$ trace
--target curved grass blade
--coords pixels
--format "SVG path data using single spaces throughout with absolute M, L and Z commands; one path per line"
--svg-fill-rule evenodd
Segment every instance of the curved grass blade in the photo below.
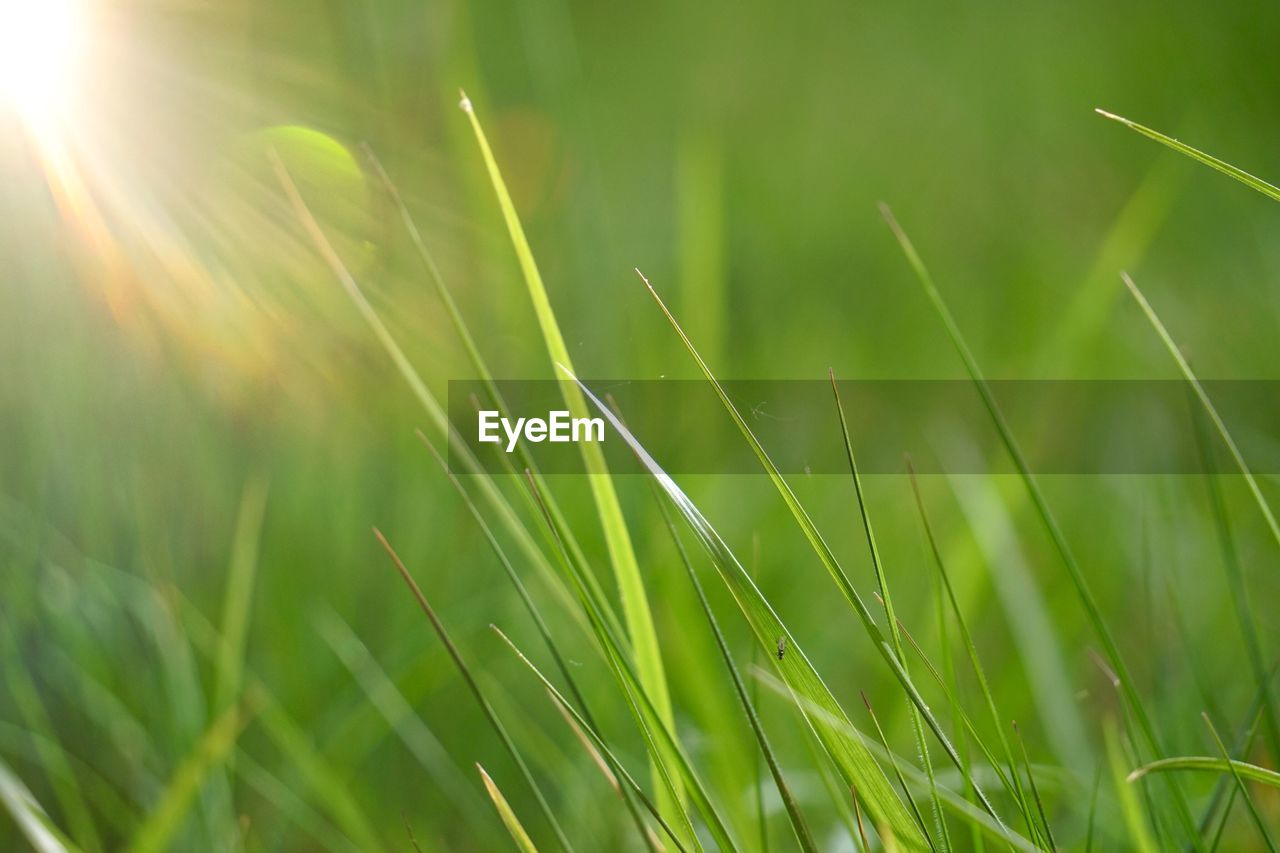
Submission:
M 854 486 L 861 523 L 865 534 L 882 605 L 885 611 L 893 650 L 905 672 L 908 672 L 899 623 L 894 611 L 893 602 L 871 521 L 845 414 L 833 369 L 828 370 L 846 454 Z M 935 828 L 943 850 L 950 850 L 951 842 L 936 790 L 936 782 L 923 727 L 918 710 L 912 704 L 909 708 L 909 716 L 920 760 L 930 784 L 930 799 Z M 960 761 L 961 774 L 965 772 Z
M 550 826 L 560 846 L 568 852 L 573 849 L 526 763 L 489 702 L 471 673 L 469 668 L 419 586 L 397 553 L 382 533 L 374 527 L 374 534 L 409 588 L 443 644 L 493 729 L 518 767 Z
M 787 783 L 749 695 L 693 566 L 666 507 L 662 502 L 661 495 L 657 495 L 660 512 L 715 638 L 719 650 L 731 677 L 734 687 L 774 781 L 779 795 L 784 805 L 801 848 L 812 853 L 816 853 L 817 846 L 801 811 Z
M 1131 772 L 1128 776 L 1129 781 L 1134 781 L 1150 774 L 1177 771 L 1227 773 L 1236 772 L 1243 778 L 1270 786 L 1280 788 L 1280 773 L 1273 770 L 1235 759 L 1229 760 L 1207 756 L 1184 756 L 1160 759 L 1144 765 Z
M 1265 823 L 1261 817 L 1244 781 L 1242 775 L 1231 760 L 1230 755 L 1225 744 L 1222 740 L 1207 713 L 1202 713 L 1202 717 L 1229 770 L 1237 789 L 1247 808 L 1268 850 L 1275 853 L 1276 848 Z
M 623 610 L 640 679 L 666 727 L 674 728 L 674 719 L 656 631 L 628 528 L 601 448 L 597 443 L 581 442 L 579 446 L 621 597 Z M 551 360 L 570 367 L 571 360 L 533 254 L 495 158 L 470 100 L 463 93 L 461 105 L 469 120 L 510 235 Z M 588 409 L 582 396 L 572 384 L 559 383 L 568 409 L 574 418 L 587 417 Z
M 877 650 L 888 665 L 954 765 L 959 769 L 963 763 L 930 709 L 918 693 L 865 603 L 852 584 L 843 568 L 788 484 L 680 325 L 646 277 L 637 269 L 639 276 L 758 459 L 818 557 L 847 601 L 854 609 Z M 984 809 L 998 821 L 998 817 L 983 793 L 974 785 Z M 717 547 L 727 548 L 717 534 L 703 543 L 714 552 Z M 679 499 L 672 495 L 674 501 L 687 514 L 685 504 L 696 510 L 681 491 Z M 670 495 L 668 484 L 674 487 L 674 482 L 663 472 L 658 478 Z M 697 527 L 709 526 L 699 512 Z M 654 463 L 650 469 L 656 475 L 662 470 Z M 648 467 L 652 460 L 645 454 L 642 459 Z M 628 439 L 634 448 L 639 448 L 633 437 Z M 735 558 L 736 573 L 743 571 Z M 619 425 L 608 411 L 605 415 Z M 630 433 L 620 429 L 625 439 Z M 764 639 L 766 650 L 771 645 Z M 878 822 L 882 816 L 874 815 Z
M 1135 688 L 1131 674 L 1105 621 L 1096 598 L 1065 536 L 1025 458 L 974 356 L 921 257 L 887 205 L 881 204 L 881 211 L 930 303 L 937 314 L 972 380 L 995 427 L 1069 576 L 1111 667 L 1118 676 L 1119 688 L 1137 723 L 1147 749 L 1155 755 L 1165 754 L 1160 739 L 1149 714 Z M 1203 844 L 1194 826 L 1184 795 L 1176 785 L 1169 785 L 1174 811 L 1183 830 L 1197 849 L 1203 849 Z
M 537 853 L 537 849 L 502 793 L 482 766 L 478 762 L 476 766 L 482 779 L 483 783 L 501 818 L 517 847 L 524 853 Z
M 901 841 L 911 850 L 927 849 L 925 839 L 882 771 L 872 758 L 863 741 L 794 638 L 719 534 L 677 484 L 652 458 L 615 414 L 586 387 L 566 371 L 628 445 L 680 512 L 700 543 L 711 557 L 723 581 L 733 595 L 761 646 L 772 658 L 780 642 L 785 642 L 786 654 L 773 662 L 791 689 L 812 700 L 831 717 L 805 714 L 825 748 L 842 773 L 846 785 L 858 787 L 875 821 L 890 826 Z M 830 719 L 843 720 L 845 727 L 831 725 Z M 882 643 L 882 652 L 893 658 L 887 644 Z
M 1098 108 L 1094 111 L 1104 117 L 1120 123 L 1139 133 L 1236 180 L 1276 201 L 1280 201 L 1280 189 L 1266 181 L 1164 134 L 1123 117 Z

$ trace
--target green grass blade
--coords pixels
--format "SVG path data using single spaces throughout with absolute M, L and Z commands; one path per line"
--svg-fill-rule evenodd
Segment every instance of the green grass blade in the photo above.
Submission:
M 18 828 L 33 848 L 40 853 L 65 853 L 77 850 L 52 823 L 45 811 L 26 786 L 10 769 L 4 761 L 0 758 L 0 802 L 10 814 Z
M 518 767 L 562 849 L 571 852 L 573 848 L 545 797 L 523 758 L 498 717 L 445 628 L 419 586 L 395 550 L 381 532 L 375 528 L 374 533 L 425 614 L 491 726 Z
M 618 778 L 625 782 L 632 792 L 655 819 L 680 851 L 686 850 L 681 838 L 666 821 L 657 807 L 650 799 L 617 757 L 609 748 L 600 734 L 567 700 L 550 681 L 509 638 L 496 626 L 490 628 L 500 637 L 527 668 L 539 679 L 550 696 L 560 709 L 568 714 L 593 743 L 609 760 Z M 686 822 L 685 830 L 693 834 L 692 825 Z
M 1101 109 L 1095 109 L 1099 115 L 1117 122 L 1186 156 L 1212 168 L 1236 180 L 1276 201 L 1280 201 L 1280 189 L 1265 181 L 1217 158 L 1192 147 L 1164 134 L 1125 118 Z
M 1096 598 L 1065 536 L 1023 454 L 974 356 L 927 268 L 914 246 L 887 206 L 881 205 L 881 211 L 923 290 L 944 327 L 977 390 L 1006 450 L 1013 462 L 1038 514 L 1067 572 L 1108 661 L 1118 677 L 1120 690 L 1135 719 L 1148 751 L 1156 755 L 1164 754 L 1160 739 L 1149 714 L 1134 684 L 1132 676 L 1104 619 Z M 1173 808 L 1181 826 L 1197 849 L 1202 849 L 1202 842 L 1194 827 L 1184 795 L 1176 785 L 1169 785 Z
M 1134 281 L 1127 273 L 1121 273 L 1124 283 L 1152 325 L 1158 336 L 1174 360 L 1180 372 L 1192 389 L 1245 481 L 1252 496 L 1259 509 L 1276 544 L 1280 547 L 1280 525 L 1250 468 L 1208 395 L 1161 320 Z
M 671 536 L 684 568 L 715 638 L 718 649 L 729 673 L 736 692 L 775 783 L 777 790 L 789 817 L 798 842 L 803 850 L 816 853 L 817 847 L 806 821 L 787 783 L 730 651 L 692 564 L 660 494 L 658 494 L 659 508 L 665 525 Z
M 1135 792 L 1135 788 L 1130 784 L 1132 777 L 1126 778 L 1120 736 L 1114 721 L 1108 720 L 1104 728 L 1104 740 L 1108 763 L 1116 796 L 1128 833 L 1129 840 L 1132 848 L 1140 853 L 1156 853 L 1157 847 L 1151 835 L 1151 830 Z
M 167 850 L 184 822 L 209 774 L 222 765 L 233 749 L 240 733 L 253 716 L 253 699 L 247 705 L 237 704 L 230 707 L 219 715 L 195 745 L 192 751 L 175 770 L 169 783 L 154 808 L 138 829 L 129 846 L 130 853 L 150 853 Z
M 758 641 L 782 675 L 789 687 L 825 710 L 832 719 L 843 720 L 848 727 L 834 726 L 826 716 L 805 715 L 841 772 L 847 785 L 857 787 L 877 823 L 888 825 L 909 850 L 924 850 L 928 844 L 883 772 L 872 759 L 863 741 L 794 638 L 719 534 L 676 483 L 648 454 L 617 416 L 584 385 L 578 384 L 625 441 L 679 511 L 713 561 L 722 579 L 733 595 Z M 773 659 L 779 644 L 784 641 L 786 652 L 781 659 Z M 892 652 L 882 640 L 882 652 L 892 658 Z
M 608 665 L 620 687 L 649 750 L 650 761 L 670 797 L 670 802 L 658 801 L 667 809 L 675 807 L 681 820 L 690 831 L 689 842 L 698 848 L 699 843 L 674 780 L 677 774 L 684 781 L 695 806 L 705 819 L 709 830 L 723 849 L 736 849 L 724 821 L 711 801 L 674 733 L 658 715 L 655 707 L 624 652 L 621 640 L 612 634 L 579 586 L 581 599 L 593 622 Z M 535 481 L 530 475 L 528 480 L 530 488 L 543 512 L 544 518 L 560 546 L 558 552 L 567 567 L 569 558 L 555 520 L 547 510 Z
M 888 757 L 891 768 L 905 797 L 918 826 L 932 850 L 937 850 L 936 844 L 929 835 L 926 821 L 920 809 L 902 772 L 900 764 L 897 758 L 890 749 L 887 738 L 870 702 L 863 692 L 861 697 L 871 720 L 880 744 L 884 752 Z M 937 789 L 936 783 L 931 779 L 931 791 L 936 797 Z
M 1202 717 L 1235 783 L 1236 787 L 1248 810 L 1252 819 L 1269 851 L 1275 853 L 1276 848 L 1265 823 L 1260 815 L 1241 774 L 1232 760 L 1225 744 L 1222 740 L 1207 713 L 1202 713 Z
M 822 564 L 846 600 L 858 615 L 874 646 L 888 665 L 956 768 L 962 765 L 959 756 L 930 709 L 918 693 L 865 603 L 852 584 L 847 574 L 788 484 L 680 325 L 642 272 L 635 270 L 641 279 L 758 459 Z M 630 437 L 633 449 L 640 450 L 644 462 L 656 476 L 661 470 Z M 728 549 L 717 535 L 704 538 L 704 545 L 714 552 L 718 548 Z M 998 820 L 994 809 L 979 788 L 978 794 L 984 808 Z M 682 493 L 679 500 L 672 495 L 674 501 L 687 514 L 684 504 L 692 505 Z M 663 472 L 658 479 L 671 494 L 666 485 L 675 483 Z M 696 528 L 709 527 L 699 514 L 700 521 L 689 520 Z M 734 557 L 736 569 L 732 576 L 745 573 Z M 621 426 L 609 411 L 605 413 L 617 426 Z M 630 436 L 624 429 L 619 429 L 625 436 Z
M 1058 849 L 1053 836 L 1052 830 L 1034 775 L 1031 762 L 1020 729 L 1015 720 L 1012 724 L 1020 748 L 1023 766 L 1039 817 L 1048 849 L 1053 850 Z
M 305 231 L 376 338 L 426 413 L 433 427 L 444 436 L 459 462 L 471 473 L 481 474 L 485 471 L 467 445 L 450 425 L 445 410 L 417 372 L 337 253 L 299 191 L 286 167 L 274 151 L 268 151 L 269 156 L 280 184 Z M 543 576 L 552 592 L 556 594 L 569 612 L 574 612 L 572 600 L 550 563 L 503 494 L 489 476 L 476 477 L 477 488 L 525 555 Z
M 1133 781 L 1150 774 L 1177 771 L 1227 773 L 1236 772 L 1243 778 L 1274 787 L 1280 788 L 1280 773 L 1273 770 L 1238 760 L 1232 759 L 1229 767 L 1226 759 L 1207 756 L 1183 756 L 1160 759 L 1144 765 L 1131 772 L 1128 778 Z
M 537 853 L 537 849 L 502 793 L 482 766 L 477 762 L 476 766 L 484 785 L 512 839 L 523 853 Z
M 214 707 L 215 713 L 221 713 L 240 696 L 247 631 L 258 559 L 258 550 L 267 497 L 267 486 L 264 480 L 256 478 L 246 482 L 239 507 L 225 589 L 221 633 L 225 641 L 218 656 Z
M 602 450 L 597 443 L 583 442 L 579 446 L 621 597 L 623 612 L 641 681 L 656 706 L 659 716 L 667 727 L 673 727 L 674 719 L 656 631 L 630 536 Z M 572 369 L 572 363 L 533 254 L 493 153 L 469 99 L 463 94 L 461 105 L 470 122 L 506 223 L 551 360 Z M 586 417 L 588 413 L 585 401 L 574 385 L 560 383 L 566 405 L 573 418 Z
M 854 486 L 860 519 L 869 550 L 894 652 L 906 673 L 908 669 L 901 634 L 879 549 L 877 545 L 847 422 L 834 372 L 828 371 L 847 458 Z M 943 851 L 950 849 L 951 843 L 937 793 L 935 777 L 923 726 L 918 710 L 912 704 L 909 708 L 909 716 L 920 760 L 930 784 L 930 799 L 935 830 Z M 963 774 L 964 770 L 961 761 L 958 766 Z

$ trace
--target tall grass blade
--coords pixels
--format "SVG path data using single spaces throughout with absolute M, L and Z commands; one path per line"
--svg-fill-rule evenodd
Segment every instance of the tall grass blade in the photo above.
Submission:
M 482 766 L 477 762 L 476 766 L 484 785 L 512 839 L 523 853 L 537 853 L 537 849 L 503 794 Z
M 1111 779 L 1132 848 L 1140 853 L 1156 853 L 1157 848 L 1143 809 L 1138 800 L 1131 778 L 1127 778 L 1124 772 L 1124 758 L 1119 740 L 1120 736 L 1114 721 L 1108 720 L 1104 728 L 1104 741 L 1108 763 L 1111 773 Z
M 704 615 L 713 632 L 719 651 L 731 678 L 735 690 L 772 776 L 801 848 L 812 853 L 816 853 L 817 847 L 806 821 L 787 783 L 730 651 L 692 564 L 660 494 L 657 494 L 660 512 L 698 599 Z
M 1157 756 L 1165 753 L 1149 713 L 1135 687 L 1131 674 L 1105 621 L 1096 598 L 1065 536 L 1025 458 L 974 356 L 927 268 L 911 241 L 886 205 L 881 205 L 881 211 L 930 303 L 937 314 L 972 380 L 1008 454 L 1014 463 L 1036 510 L 1069 576 L 1111 667 L 1118 676 L 1120 690 L 1137 724 L 1147 750 Z M 1197 849 L 1202 849 L 1203 845 L 1194 827 L 1184 795 L 1176 785 L 1169 785 L 1173 808 L 1183 830 Z
M 825 710 L 830 717 L 804 713 L 824 747 L 840 769 L 846 785 L 857 786 L 874 820 L 892 827 L 909 850 L 924 850 L 928 844 L 905 807 L 867 750 L 862 737 L 853 726 L 794 638 L 719 534 L 677 484 L 652 458 L 615 414 L 579 381 L 579 386 L 628 445 L 679 511 L 713 562 L 746 618 L 759 644 L 772 659 L 780 643 L 785 642 L 786 654 L 773 662 L 790 688 Z M 881 638 L 882 652 L 893 658 L 891 651 Z M 832 725 L 831 719 L 843 721 L 846 726 Z
M 605 659 L 620 687 L 648 749 L 651 766 L 656 772 L 670 797 L 669 803 L 659 799 L 659 803 L 667 809 L 673 808 L 690 833 L 686 841 L 698 848 L 699 842 L 693 830 L 679 790 L 674 783 L 677 774 L 682 779 L 695 806 L 705 819 L 709 830 L 722 848 L 736 849 L 724 821 L 710 799 L 674 733 L 658 715 L 653 703 L 623 650 L 622 640 L 612 634 L 579 586 L 579 592 L 605 654 Z M 559 553 L 567 568 L 569 559 L 555 521 L 547 510 L 535 481 L 528 475 L 529 486 L 543 511 L 544 518 L 560 545 Z
M 1030 759 L 1020 729 L 1015 720 L 1012 724 L 1020 748 L 1023 766 L 1039 817 L 1048 849 L 1053 850 L 1058 849 L 1053 836 L 1052 830 L 1034 775 Z
M 1183 143 L 1162 133 L 1120 116 L 1100 109 L 1095 110 L 1099 115 L 1117 122 L 1180 153 L 1231 177 L 1260 193 L 1274 200 L 1280 201 L 1280 189 L 1265 181 L 1217 158 Z
M 1253 498 L 1259 509 L 1276 544 L 1280 547 L 1280 525 L 1251 470 L 1214 405 L 1185 358 L 1173 340 L 1167 329 L 1134 281 L 1127 273 L 1121 273 L 1122 279 L 1175 362 L 1180 372 L 1189 384 L 1244 479 Z
M 669 728 L 673 727 L 674 719 L 656 631 L 630 536 L 602 450 L 597 443 L 583 442 L 579 446 L 621 597 L 623 610 L 641 682 L 652 699 L 663 723 Z M 507 226 L 551 360 L 571 368 L 571 360 L 533 254 L 493 153 L 470 101 L 464 94 L 460 103 L 470 122 Z M 560 383 L 566 405 L 573 418 L 586 417 L 588 412 L 584 399 L 573 384 Z
M 854 486 L 860 518 L 869 550 L 894 652 L 904 671 L 908 672 L 899 623 L 895 613 L 886 575 L 876 541 L 858 468 L 846 417 L 840 397 L 834 371 L 828 370 L 848 463 Z M 908 710 L 919 758 L 930 784 L 930 799 L 935 829 L 943 850 L 950 850 L 951 843 L 937 793 L 935 777 L 923 726 L 918 710 L 912 704 Z M 959 769 L 965 772 L 961 761 Z
M 618 776 L 645 806 L 680 851 L 687 850 L 681 839 L 666 821 L 656 806 L 609 748 L 601 736 L 579 713 L 555 687 L 550 681 L 508 637 L 496 625 L 491 625 L 491 629 L 501 638 L 521 661 L 541 682 L 557 706 L 570 715 L 582 730 L 610 761 Z M 693 833 L 693 827 L 685 821 L 688 833 Z
M 1280 773 L 1273 770 L 1235 759 L 1230 760 L 1208 756 L 1182 756 L 1160 759 L 1141 766 L 1129 774 L 1129 780 L 1134 781 L 1150 774 L 1177 771 L 1224 773 L 1236 773 L 1243 778 L 1273 787 L 1280 788 Z
M 959 756 L 931 711 L 912 683 L 866 605 L 809 515 L 693 344 L 645 276 L 636 270 L 641 279 L 758 459 L 822 564 L 840 591 L 859 617 L 874 646 L 891 670 L 956 768 L 962 766 Z M 709 526 L 699 513 L 695 516 L 689 514 L 689 509 L 696 510 L 688 499 L 646 453 L 641 458 L 688 519 L 714 557 L 720 549 L 729 551 L 712 529 L 709 534 L 701 531 Z M 758 593 L 734 556 L 732 577 L 741 577 Z M 979 788 L 978 795 L 984 809 L 998 820 L 994 809 Z M 635 450 L 641 449 L 632 436 L 627 439 Z M 621 426 L 610 412 L 604 412 L 617 426 Z M 770 617 L 776 620 L 770 607 L 766 609 Z M 762 639 L 766 649 L 770 648 L 770 641 Z M 627 438 L 630 433 L 620 428 L 620 432 Z M 884 819 L 881 815 L 873 815 L 878 822 Z
M 562 849 L 569 851 L 573 849 L 546 799 L 519 751 L 476 681 L 465 661 L 419 586 L 397 553 L 379 529 L 374 528 L 374 535 L 385 550 L 431 624 L 477 702 L 489 723 L 518 767 Z
M 1275 853 L 1276 848 L 1265 823 L 1259 813 L 1242 775 L 1230 758 L 1226 745 L 1222 740 L 1207 713 L 1202 713 L 1202 717 L 1235 783 L 1237 789 L 1249 812 L 1252 819 L 1269 851 Z

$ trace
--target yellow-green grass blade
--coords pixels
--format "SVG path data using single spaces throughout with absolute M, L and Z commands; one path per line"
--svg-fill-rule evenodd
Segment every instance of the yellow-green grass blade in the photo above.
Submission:
M 53 823 L 44 809 L 17 775 L 0 758 L 0 802 L 10 814 L 21 833 L 38 853 L 66 853 L 77 850 Z
M 932 712 L 917 691 L 860 595 L 805 509 L 685 332 L 643 273 L 635 270 L 754 453 L 814 551 L 841 593 L 859 617 L 875 648 L 888 665 L 953 764 L 961 766 L 959 756 Z M 984 808 L 995 818 L 997 814 L 979 788 L 978 794 Z M 714 550 L 717 537 L 704 541 L 705 546 Z M 674 486 L 674 482 L 664 474 L 658 482 Z M 734 557 L 735 568 L 734 577 L 743 570 Z M 605 415 L 617 424 L 611 413 Z M 680 501 L 675 502 L 685 511 Z M 767 650 L 770 644 L 764 640 Z
M 156 805 L 138 829 L 129 846 L 130 853 L 150 853 L 167 850 L 186 819 L 208 775 L 221 766 L 233 749 L 240 733 L 252 717 L 255 701 L 251 699 L 247 702 L 233 705 L 221 713 L 197 742 L 189 755 L 179 764 Z
M 641 681 L 666 726 L 673 727 L 674 721 L 656 630 L 627 525 L 600 445 L 584 441 L 579 446 L 621 597 L 623 612 Z M 551 360 L 572 370 L 572 363 L 535 259 L 493 153 L 470 101 L 464 93 L 461 104 L 470 122 L 501 209 Z M 584 399 L 573 384 L 560 383 L 566 405 L 573 417 L 587 417 L 588 410 Z
M 1156 853 L 1157 848 L 1143 809 L 1137 797 L 1135 787 L 1129 783 L 1124 770 L 1125 761 L 1120 742 L 1120 735 L 1114 721 L 1109 719 L 1104 726 L 1104 741 L 1107 760 L 1111 775 L 1111 780 L 1124 822 L 1126 827 L 1131 848 L 1142 853 Z
M 752 673 L 764 686 L 791 703 L 806 717 L 824 719 L 833 727 L 846 732 L 862 741 L 870 754 L 882 761 L 896 764 L 904 779 L 918 790 L 927 790 L 927 780 L 922 772 L 896 754 L 889 752 L 873 738 L 869 738 L 853 726 L 846 717 L 835 716 L 807 697 L 797 693 L 771 673 L 757 667 Z M 942 803 L 953 815 L 978 828 L 990 839 L 997 841 L 999 845 L 1028 853 L 1035 853 L 1041 849 L 1031 841 L 1008 828 L 1005 824 L 963 796 L 939 784 L 937 789 Z M 884 821 L 874 821 L 877 827 L 883 829 L 888 826 Z M 856 793 L 861 797 L 862 792 L 859 788 Z
M 517 848 L 524 853 L 537 853 L 537 849 L 503 794 L 482 766 L 478 762 L 476 766 L 483 781 L 484 786 Z
M 679 511 L 699 542 L 707 552 L 746 618 L 756 638 L 791 689 L 812 700 L 832 718 L 846 722 L 847 728 L 831 725 L 827 717 L 805 716 L 839 768 L 847 785 L 856 786 L 876 821 L 892 827 L 899 840 L 911 850 L 927 850 L 927 842 L 881 769 L 871 757 L 859 735 L 794 638 L 716 530 L 676 483 L 652 458 L 616 415 L 584 385 L 578 385 L 628 445 Z M 786 651 L 781 659 L 776 659 L 776 650 L 784 641 Z M 892 653 L 882 640 L 883 650 L 892 659 Z
M 1266 181 L 1208 154 L 1155 130 L 1128 119 L 1099 108 L 1095 110 L 1099 115 L 1117 122 L 1186 156 L 1191 158 L 1236 180 L 1274 200 L 1280 201 L 1280 189 Z
M 894 653 L 905 672 L 909 672 L 898 621 L 895 612 L 887 578 L 873 529 L 846 417 L 841 400 L 834 370 L 828 370 L 848 463 L 853 482 L 859 515 L 871 558 L 881 601 L 884 609 Z M 918 711 L 914 706 L 909 706 L 909 716 L 920 759 L 930 784 L 930 800 L 937 839 L 944 852 L 952 847 L 941 805 L 938 798 L 934 773 L 923 724 Z M 963 774 L 964 769 L 961 761 L 958 766 Z
M 668 823 L 656 806 L 617 757 L 610 749 L 599 732 L 568 701 L 542 672 L 529 659 L 499 627 L 491 625 L 491 629 L 502 639 L 519 659 L 540 681 L 556 705 L 573 719 L 577 725 L 609 761 L 618 779 L 622 780 L 659 824 L 676 847 L 682 851 L 687 850 L 681 838 Z M 684 828 L 688 832 L 693 833 L 692 825 L 686 819 Z
M 796 800 L 787 783 L 736 665 L 683 543 L 660 494 L 657 494 L 660 512 L 698 599 L 704 615 L 712 629 L 718 649 L 729 673 L 734 687 L 758 744 L 768 766 L 801 848 L 812 853 L 816 853 L 817 846 Z
M 689 834 L 685 840 L 700 849 L 700 843 L 692 828 L 680 791 L 675 782 L 678 776 L 684 782 L 693 804 L 706 820 L 708 829 L 722 848 L 737 849 L 724 823 L 673 731 L 657 714 L 657 710 L 625 653 L 620 639 L 612 633 L 583 591 L 579 582 L 579 594 L 605 653 L 605 659 L 621 689 L 634 719 L 645 741 L 651 764 L 670 798 L 665 804 L 660 797 L 659 802 L 669 808 L 673 807 Z M 568 569 L 569 559 L 560 532 L 546 508 L 533 477 L 528 477 L 529 486 L 543 511 L 544 518 L 560 546 L 557 552 Z
M 882 204 L 881 211 L 921 287 L 943 325 L 983 402 L 1004 447 L 1014 464 L 1040 519 L 1054 546 L 1103 648 L 1103 653 L 1118 677 L 1120 691 L 1138 725 L 1145 747 L 1156 756 L 1164 754 L 1158 733 L 1139 694 L 1090 585 L 1021 450 L 995 398 L 975 357 L 922 259 L 913 244 L 888 207 Z M 1192 844 L 1201 850 L 1204 846 L 1194 827 L 1184 795 L 1176 785 L 1169 785 L 1175 815 Z
M 397 553 L 382 533 L 375 527 L 374 535 L 382 546 L 408 587 L 453 661 L 468 688 L 481 708 L 487 720 L 520 770 L 521 774 L 534 796 L 560 847 L 566 851 L 572 851 L 573 847 L 522 756 L 457 648 L 423 592 Z
M 1219 752 L 1229 771 L 1238 792 L 1245 803 L 1251 817 L 1269 851 L 1275 853 L 1276 847 L 1265 822 L 1260 815 L 1241 773 L 1230 759 L 1230 754 L 1207 713 L 1202 713 L 1202 717 Z
M 372 149 L 367 144 L 364 148 L 366 159 L 398 211 L 415 250 L 468 356 L 490 400 L 502 411 L 509 411 L 486 362 L 438 265 L 398 188 Z M 517 443 L 516 452 L 522 466 L 532 471 L 543 489 L 550 511 L 559 518 L 564 517 L 552 494 L 546 489 L 531 453 L 525 443 Z M 586 558 L 572 530 L 564 525 L 569 552 L 580 567 L 586 565 Z M 600 590 L 594 574 L 588 574 L 593 592 L 609 619 L 616 620 L 608 600 Z M 567 601 L 567 591 L 558 583 L 555 590 Z M 522 488 L 519 493 L 527 499 L 529 494 Z M 518 475 L 509 470 L 512 479 L 518 479 Z M 504 464 L 508 463 L 505 453 L 501 458 Z M 529 506 L 536 516 L 536 507 Z
M 259 543 L 267 499 L 267 484 L 263 478 L 251 478 L 245 485 L 239 506 L 225 588 L 221 628 L 220 632 L 225 641 L 219 653 L 215 681 L 214 712 L 220 713 L 232 704 L 240 693 L 248 626 L 252 603 L 254 579 L 257 567 Z
M 302 196 L 284 164 L 273 150 L 269 154 L 279 182 L 305 231 L 416 398 L 423 407 L 433 428 L 442 434 L 459 461 L 470 472 L 483 475 L 485 471 L 467 445 L 452 427 L 444 409 L 418 373 L 339 256 Z M 543 576 L 548 586 L 570 613 L 576 613 L 572 600 L 550 563 L 506 498 L 489 476 L 479 476 L 474 479 L 482 495 L 522 551 Z
M 1181 756 L 1161 759 L 1146 764 L 1134 770 L 1127 776 L 1131 782 L 1150 774 L 1178 771 L 1220 773 L 1236 772 L 1243 778 L 1273 787 L 1280 788 L 1280 772 L 1235 759 L 1228 761 L 1220 757 L 1204 756 Z

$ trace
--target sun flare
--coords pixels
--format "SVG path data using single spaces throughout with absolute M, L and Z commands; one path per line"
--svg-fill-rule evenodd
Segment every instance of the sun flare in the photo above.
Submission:
M 4 97 L 27 123 L 37 128 L 45 128 L 61 120 L 67 111 L 75 71 L 85 40 L 85 15 L 84 0 L 0 0 L 0 84 Z

